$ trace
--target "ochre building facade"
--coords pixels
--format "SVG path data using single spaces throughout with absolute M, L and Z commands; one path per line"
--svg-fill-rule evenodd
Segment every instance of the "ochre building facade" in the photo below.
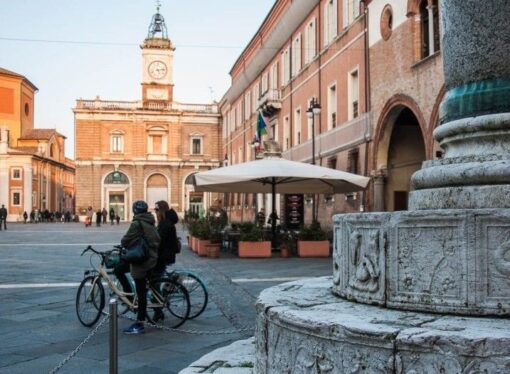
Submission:
M 34 128 L 34 103 L 37 87 L 22 75 L 5 69 L 0 68 L 0 205 L 4 204 L 8 211 L 8 221 L 21 221 L 24 211 L 29 215 L 32 211 L 67 212 L 74 214 L 74 183 L 75 171 L 74 162 L 65 156 L 65 136 L 52 129 L 46 129 Z
M 180 215 L 189 210 L 199 212 L 207 209 L 213 198 L 208 194 L 193 192 L 192 174 L 220 166 L 221 156 L 220 116 L 216 104 L 183 104 L 173 100 L 173 58 L 175 49 L 167 34 L 163 17 L 158 11 L 153 17 L 149 30 L 149 34 L 141 46 L 142 56 L 142 90 L 141 101 L 116 101 L 96 99 L 88 100 L 77 100 L 74 110 L 76 139 L 76 207 L 81 216 L 90 205 L 96 211 L 103 208 L 112 209 L 124 220 L 132 219 L 131 204 L 140 199 L 147 201 L 151 210 L 157 200 L 167 200 Z

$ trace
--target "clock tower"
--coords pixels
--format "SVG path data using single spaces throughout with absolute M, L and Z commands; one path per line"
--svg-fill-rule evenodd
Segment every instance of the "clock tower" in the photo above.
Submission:
M 173 102 L 173 53 L 175 48 L 168 36 L 164 18 L 159 12 L 159 4 L 156 13 L 152 18 L 147 37 L 141 46 L 143 63 L 142 84 L 142 99 L 145 106 L 152 103 L 167 104 Z

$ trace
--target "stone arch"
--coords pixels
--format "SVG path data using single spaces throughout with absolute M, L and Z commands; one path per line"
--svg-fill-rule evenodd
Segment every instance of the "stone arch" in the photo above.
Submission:
M 150 210 L 152 210 L 156 202 L 162 200 L 166 200 L 171 206 L 171 181 L 169 177 L 165 174 L 158 171 L 154 171 L 146 176 L 144 182 L 144 198 L 148 205 Z
M 427 125 L 422 113 L 415 101 L 406 95 L 396 95 L 387 102 L 382 111 L 377 124 L 374 147 L 373 165 L 375 170 L 374 191 L 374 209 L 379 211 L 386 210 L 407 210 L 407 196 L 410 189 L 410 179 L 412 174 L 421 167 L 421 163 L 426 159 L 430 153 L 427 149 L 426 141 Z
M 420 12 L 420 7 L 421 5 L 424 1 L 427 2 L 429 6 L 433 0 L 408 0 L 407 7 L 407 15 L 408 17 L 418 15 Z
M 445 84 L 443 84 L 436 98 L 431 115 L 429 120 L 429 124 L 427 134 L 427 147 L 430 151 L 431 158 L 435 157 L 436 151 L 440 150 L 439 144 L 435 140 L 433 135 L 434 129 L 438 126 L 439 122 L 439 114 L 440 106 L 443 100 L 446 93 L 446 88 Z
M 417 103 L 409 96 L 401 94 L 398 94 L 389 99 L 381 111 L 376 127 L 375 135 L 373 167 L 374 170 L 378 170 L 387 165 L 387 160 L 383 160 L 388 151 L 390 137 L 394 126 L 394 121 L 402 109 L 407 108 L 412 111 L 417 120 L 424 138 L 427 133 L 427 124 L 421 111 Z M 430 153 L 425 156 L 430 157 Z
M 121 220 L 129 220 L 132 214 L 131 210 L 132 196 L 132 181 L 127 173 L 119 170 L 112 171 L 109 171 L 102 176 L 101 197 L 101 205 L 107 209 L 108 211 L 113 208 L 116 215 L 118 215 Z
M 182 197 L 183 211 L 186 212 L 190 209 L 196 213 L 201 209 L 204 210 L 206 207 L 206 199 L 204 193 L 199 193 L 194 191 L 193 182 L 193 175 L 197 173 L 197 170 L 189 173 L 183 178 L 182 183 L 182 190 L 183 192 Z

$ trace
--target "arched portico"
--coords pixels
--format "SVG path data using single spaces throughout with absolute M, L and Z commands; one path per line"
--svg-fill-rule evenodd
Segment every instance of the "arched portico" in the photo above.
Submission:
M 115 214 L 119 216 L 121 220 L 129 220 L 131 216 L 131 211 L 130 209 L 132 197 L 132 185 L 128 176 L 122 172 L 117 170 L 107 174 L 103 177 L 101 205 L 109 211 L 113 208 Z
M 144 185 L 145 185 L 145 200 L 151 210 L 152 210 L 156 202 L 162 200 L 167 201 L 171 206 L 171 182 L 169 178 L 165 175 L 161 173 L 152 173 L 146 177 Z
M 412 99 L 405 96 L 397 96 L 388 102 L 380 117 L 376 138 L 376 143 L 374 165 L 377 171 L 374 183 L 374 211 L 385 211 L 406 210 L 408 194 L 410 189 L 410 179 L 413 173 L 420 168 L 422 163 L 427 157 L 427 153 L 423 134 L 426 134 L 426 124 L 420 111 Z

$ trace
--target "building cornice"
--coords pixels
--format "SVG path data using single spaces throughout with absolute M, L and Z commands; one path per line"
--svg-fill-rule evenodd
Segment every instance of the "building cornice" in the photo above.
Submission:
M 257 52 L 253 53 L 250 61 L 244 61 L 244 56 L 248 54 L 249 48 L 245 49 L 232 70 L 242 61 L 245 65 L 242 71 L 234 80 L 231 86 L 225 94 L 222 101 L 233 102 L 260 74 L 265 69 L 269 63 L 287 42 L 298 27 L 308 17 L 311 12 L 320 2 L 320 0 L 294 0 L 288 9 L 265 39 L 261 41 Z M 250 43 L 251 45 L 264 26 L 264 22 L 260 29 Z M 275 12 L 276 5 L 270 10 Z M 270 15 L 267 16 L 265 20 L 269 19 Z

